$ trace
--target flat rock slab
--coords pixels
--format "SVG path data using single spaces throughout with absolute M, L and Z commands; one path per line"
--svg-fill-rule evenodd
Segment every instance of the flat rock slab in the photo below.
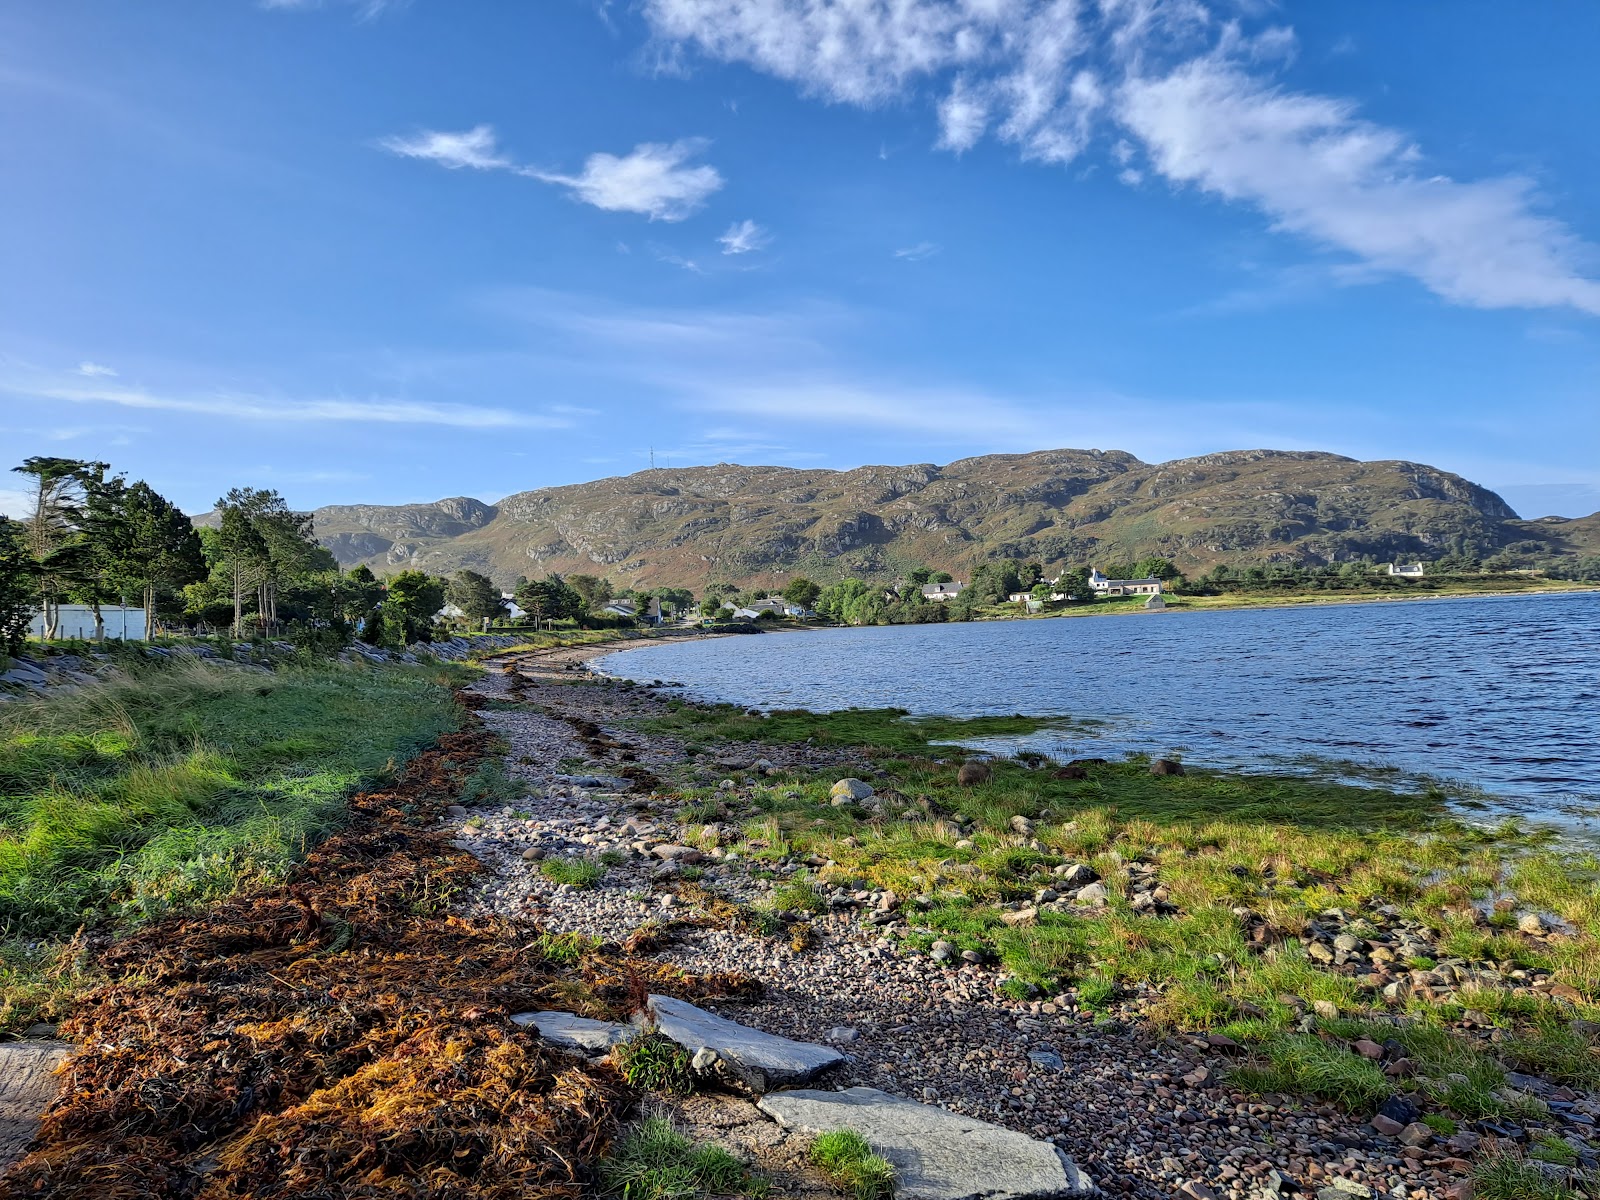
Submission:
M 1051 1200 L 1095 1194 L 1095 1187 L 1057 1147 L 1014 1131 L 900 1098 L 872 1088 L 854 1087 L 838 1091 L 796 1090 L 764 1095 L 758 1106 L 782 1126 L 812 1135 L 850 1127 L 862 1135 L 875 1152 L 888 1159 L 895 1169 L 896 1200 Z
M 535 1027 L 543 1040 L 560 1049 L 580 1053 L 586 1056 L 607 1054 L 615 1045 L 631 1040 L 639 1034 L 638 1027 L 584 1018 L 572 1014 L 553 1011 L 514 1014 L 510 1019 L 517 1025 Z
M 649 1015 L 663 1035 L 694 1054 L 706 1048 L 714 1052 L 727 1072 L 757 1095 L 777 1088 L 810 1082 L 826 1070 L 845 1061 L 843 1053 L 830 1047 L 800 1042 L 752 1029 L 708 1012 L 682 1000 L 660 995 L 648 996 Z
M 17 1042 L 0 1044 L 0 1171 L 9 1166 L 21 1157 L 36 1134 L 45 1108 L 56 1098 L 61 1083 L 53 1074 L 69 1052 L 70 1046 L 64 1042 L 45 1041 L 41 1042 Z

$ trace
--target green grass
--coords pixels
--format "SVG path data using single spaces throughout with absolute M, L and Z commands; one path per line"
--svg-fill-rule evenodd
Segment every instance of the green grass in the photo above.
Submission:
M 1296 1032 L 1308 1003 L 1328 1000 L 1344 1015 L 1386 1009 L 1377 994 L 1309 959 L 1295 936 L 1330 907 L 1357 914 L 1390 904 L 1438 943 L 1416 966 L 1458 956 L 1505 970 L 1543 971 L 1582 994 L 1579 1004 L 1468 988 L 1449 1004 L 1412 999 L 1392 1012 L 1407 1023 L 1370 1027 L 1375 1040 L 1401 1036 L 1435 1103 L 1459 1117 L 1535 1115 L 1532 1100 L 1507 1099 L 1502 1085 L 1507 1068 L 1586 1088 L 1600 1087 L 1600 1044 L 1571 1023 L 1574 1016 L 1600 1021 L 1600 860 L 1553 844 L 1550 832 L 1510 822 L 1492 828 L 1465 824 L 1446 807 L 1471 790 L 1371 767 L 1279 776 L 1227 775 L 1192 768 L 1184 777 L 1152 777 L 1145 758 L 1088 766 L 1086 779 L 1061 779 L 1016 759 L 996 761 L 989 783 L 963 788 L 938 742 L 1025 732 L 1048 723 L 1038 718 L 1001 718 L 997 724 L 913 721 L 897 709 L 750 717 L 738 709 L 678 703 L 670 716 L 647 723 L 711 754 L 723 742 L 804 740 L 862 747 L 886 777 L 874 786 L 898 797 L 882 815 L 829 805 L 832 773 L 754 782 L 735 797 L 690 787 L 679 795 L 689 805 L 716 803 L 743 831 L 735 848 L 752 866 L 814 857 L 829 866 L 779 885 L 773 910 L 799 909 L 816 883 L 892 889 L 905 900 L 906 942 L 925 951 L 938 937 L 997 961 L 1014 996 L 1072 991 L 1083 1008 L 1115 1012 L 1120 997 L 1141 992 L 1140 1017 L 1170 1030 L 1221 1030 L 1261 1048 L 1244 1078 L 1262 1089 L 1321 1096 L 1360 1108 L 1398 1086 L 1337 1041 L 1365 1035 L 1334 1030 L 1328 1043 Z M 1109 902 L 1094 911 L 1042 912 L 1029 924 L 1011 928 L 1000 919 L 1005 908 L 1057 884 L 1056 867 L 1086 863 L 1103 878 Z M 1575 936 L 1536 940 L 1517 933 L 1515 913 L 1497 913 L 1485 925 L 1470 903 L 1507 892 L 1574 925 Z M 1176 913 L 1159 917 L 1133 912 L 1126 897 L 1132 859 L 1151 864 Z M 1468 1007 L 1488 1014 L 1500 1027 L 1492 1044 L 1452 1025 Z M 1252 942 L 1249 921 L 1266 922 L 1272 941 Z M 1018 814 L 1034 823 L 1026 836 L 1010 826 Z
M 822 745 L 869 746 L 905 754 L 923 754 L 940 745 L 993 737 L 1022 735 L 1072 725 L 1064 719 L 1028 717 L 1023 715 L 967 718 L 913 717 L 904 709 L 851 709 L 822 714 L 799 710 L 778 710 L 765 717 L 751 717 L 742 709 L 732 705 L 699 706 L 671 700 L 672 714 L 650 722 L 648 727 L 699 741 L 724 741 L 815 742 Z
M 844 1128 L 819 1135 L 813 1142 L 809 1154 L 811 1160 L 831 1183 L 854 1200 L 887 1200 L 893 1194 L 894 1176 L 892 1165 L 884 1158 L 875 1154 L 860 1133 L 852 1129 Z
M 1370 1111 L 1394 1092 L 1394 1086 L 1377 1065 L 1339 1046 L 1331 1045 L 1311 1035 L 1287 1034 L 1274 1036 L 1265 1046 L 1265 1062 L 1237 1067 L 1230 1076 L 1237 1087 L 1256 1093 L 1278 1092 L 1306 1095 L 1328 1100 L 1355 1111 Z
M 772 895 L 772 907 L 779 911 L 788 911 L 818 913 L 825 909 L 826 905 L 816 887 L 809 879 L 795 878 L 775 886 Z
M 685 1200 L 705 1196 L 752 1195 L 765 1194 L 760 1181 L 754 1180 L 742 1162 L 717 1146 L 697 1146 L 663 1117 L 650 1117 L 636 1125 L 597 1166 L 602 1194 L 622 1200 Z
M 653 1031 L 616 1046 L 612 1050 L 613 1061 L 629 1085 L 639 1090 L 678 1094 L 687 1094 L 693 1090 L 694 1077 L 691 1068 L 689 1055 L 678 1045 L 657 1032 Z
M 540 872 L 554 883 L 572 886 L 577 889 L 586 889 L 595 885 L 605 874 L 605 866 L 594 860 L 578 858 L 546 858 L 540 864 Z
M 1472 1178 L 1474 1200 L 1575 1200 L 1577 1193 L 1566 1183 L 1551 1177 L 1535 1162 L 1506 1151 L 1496 1151 L 1480 1159 L 1473 1169 Z M 1585 1175 L 1586 1190 L 1592 1189 L 1595 1182 L 1591 1176 Z
M 265 676 L 196 661 L 143 667 L 72 694 L 9 704 L 0 710 L 0 936 L 52 939 L 107 918 L 138 919 L 225 894 L 248 882 L 273 880 L 342 819 L 345 798 L 354 788 L 377 780 L 460 720 L 447 684 L 464 676 L 460 669 L 336 666 L 285 668 Z

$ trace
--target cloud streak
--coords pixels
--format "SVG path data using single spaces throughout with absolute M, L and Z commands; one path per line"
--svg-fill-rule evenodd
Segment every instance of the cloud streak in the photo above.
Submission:
M 35 372 L 0 378 L 0 393 L 28 400 L 182 413 L 244 421 L 280 424 L 357 423 L 438 426 L 472 430 L 569 428 L 573 423 L 571 416 L 523 413 L 501 408 L 415 401 L 382 397 L 355 399 L 342 397 L 305 399 L 222 391 L 192 394 L 162 393 L 140 387 L 97 385 Z
M 939 118 L 939 146 L 960 154 L 990 136 L 1017 147 L 1025 159 L 1064 165 L 1083 156 L 1100 140 L 1123 183 L 1137 187 L 1154 176 L 1179 189 L 1192 189 L 1261 212 L 1274 230 L 1343 256 L 1373 272 L 1411 277 L 1448 303 L 1481 308 L 1570 308 L 1600 316 L 1600 251 L 1543 211 L 1533 182 L 1515 175 L 1463 181 L 1440 175 L 1407 133 L 1362 118 L 1354 101 L 1285 88 L 1276 73 L 1296 52 L 1292 30 L 1269 26 L 1251 36 L 1198 0 L 898 0 L 894 3 L 835 0 L 643 0 L 642 10 L 659 47 L 681 59 L 689 52 L 761 71 L 825 101 L 868 107 L 921 95 L 931 101 Z
M 493 126 L 484 124 L 459 133 L 425 130 L 408 137 L 392 136 L 379 140 L 380 147 L 395 155 L 429 161 L 450 170 L 466 168 L 487 170 L 512 168 L 513 163 L 499 152 Z
M 378 147 L 392 154 L 433 163 L 447 169 L 503 170 L 531 179 L 565 188 L 574 199 L 606 211 L 629 212 L 668 222 L 680 221 L 698 210 L 725 182 L 712 165 L 691 161 L 703 155 L 709 144 L 705 139 L 690 138 L 668 143 L 640 143 L 626 156 L 600 152 L 590 155 L 579 173 L 571 174 L 518 164 L 500 149 L 493 125 L 482 124 L 461 132 L 423 130 L 408 136 L 391 136 L 379 140 Z

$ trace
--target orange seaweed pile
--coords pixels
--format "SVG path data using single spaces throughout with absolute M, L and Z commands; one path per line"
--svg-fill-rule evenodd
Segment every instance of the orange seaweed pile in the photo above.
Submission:
M 355 797 L 347 826 L 311 853 L 288 886 L 241 894 L 206 911 L 160 921 L 114 943 L 100 957 L 112 982 L 88 996 L 61 1032 L 80 1047 L 66 1065 L 62 1095 L 47 1113 L 35 1149 L 0 1182 L 0 1197 L 63 1200 L 415 1197 L 461 1200 L 578 1196 L 632 1096 L 613 1069 L 558 1056 L 508 1020 L 511 1013 L 547 1006 L 621 1016 L 648 990 L 684 996 L 755 995 L 760 985 L 735 976 L 693 976 L 618 948 L 544 938 L 532 926 L 452 916 L 449 903 L 481 866 L 432 826 L 478 762 L 495 748 L 488 734 L 452 734 L 413 761 L 393 788 Z

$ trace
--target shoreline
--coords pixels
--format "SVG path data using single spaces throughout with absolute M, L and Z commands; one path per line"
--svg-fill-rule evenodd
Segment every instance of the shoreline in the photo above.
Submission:
M 863 713 L 762 717 L 701 707 L 660 688 L 598 673 L 574 679 L 568 668 L 613 649 L 594 645 L 564 651 L 560 661 L 496 658 L 475 690 L 495 705 L 482 716 L 507 742 L 536 799 L 486 812 L 459 835 L 495 872 L 474 896 L 473 915 L 536 920 L 550 930 L 615 941 L 647 927 L 662 941 L 654 957 L 689 970 L 751 970 L 768 985 L 763 1003 L 709 1003 L 722 1016 L 786 1037 L 824 1042 L 845 1025 L 852 1059 L 826 1086 L 871 1086 L 1055 1142 L 1111 1195 L 1150 1200 L 1206 1194 L 1250 1200 L 1270 1171 L 1312 1196 L 1337 1180 L 1414 1200 L 1445 1200 L 1519 1120 L 1463 1115 L 1440 1100 L 1428 1078 L 1440 1068 L 1389 1057 L 1361 1067 L 1362 1046 L 1410 1040 L 1409 1022 L 1442 1020 L 1463 1053 L 1481 1053 L 1499 1022 L 1513 1019 L 1477 978 L 1510 977 L 1477 958 L 1453 958 L 1432 896 L 1483 870 L 1481 855 L 1538 854 L 1537 846 L 1460 830 L 1426 800 L 1372 791 L 1362 812 L 1348 790 L 1285 782 L 1312 807 L 1263 809 L 1248 798 L 1275 792 L 1268 782 L 1202 772 L 1155 782 L 1141 763 L 1092 767 L 1084 784 L 1012 761 L 994 762 L 995 782 L 970 789 L 955 784 L 960 749 L 930 745 L 922 757 L 861 743 Z M 696 1139 L 729 1143 L 788 1183 L 739 1101 L 713 1093 L 664 1102 Z M 1279 1047 L 1317 1045 L 1369 1078 L 1372 1099 L 1335 1100 L 1270 1065 Z M 579 757 L 598 780 L 636 763 L 654 779 L 648 795 L 589 788 L 567 775 Z M 550 858 L 610 862 L 596 883 L 574 888 L 541 869 Z M 1217 911 L 1243 933 L 1224 976 L 1191 975 L 1220 945 Z M 1389 1091 L 1413 1105 L 1407 1138 L 1368 1112 Z M 1261 863 L 1325 862 L 1286 893 Z M 1564 976 L 1523 973 L 1519 1004 L 1542 1003 Z M 842 807 L 828 798 L 835 775 L 865 781 L 868 798 Z M 1436 877 L 1417 895 L 1400 863 L 1420 854 Z M 1600 1094 L 1523 1076 L 1574 1097 L 1581 1113 L 1600 1112 Z M 1523 882 L 1515 890 L 1551 913 L 1575 910 Z M 1092 939 L 1081 957 L 1052 950 L 1061 936 Z M 1311 923 L 1297 932 L 1283 905 L 1310 907 Z M 1458 1018 L 1461 1004 L 1493 1014 L 1484 1028 Z M 1192 849 L 1196 836 L 1222 856 L 1213 867 Z M 1210 787 L 1239 811 L 1208 809 Z
M 1600 583 L 1592 586 L 1542 587 L 1508 591 L 1466 591 L 1409 595 L 1382 594 L 1345 596 L 1334 598 L 1311 594 L 1231 600 L 1227 597 L 1195 597 L 1173 594 L 1174 603 L 1161 610 L 1147 610 L 1139 606 L 1117 607 L 1106 612 L 1101 604 L 1033 614 L 1022 613 L 974 617 L 975 621 L 1037 620 L 1064 617 L 1155 615 L 1166 613 L 1186 614 L 1272 608 L 1329 607 L 1384 603 L 1406 603 L 1432 601 L 1600 594 Z

